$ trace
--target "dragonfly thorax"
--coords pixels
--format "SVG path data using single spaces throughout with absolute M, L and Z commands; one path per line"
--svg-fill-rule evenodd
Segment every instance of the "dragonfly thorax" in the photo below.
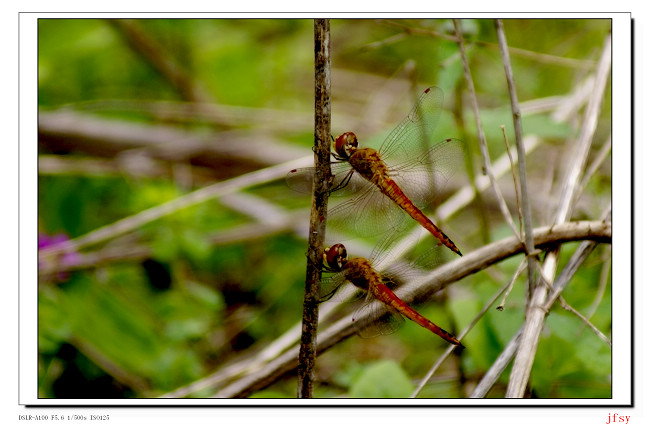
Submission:
M 348 260 L 343 269 L 345 272 L 345 278 L 357 287 L 366 290 L 374 291 L 378 283 L 381 283 L 381 275 L 373 269 L 372 265 L 367 259 L 360 257 L 356 257 Z
M 377 150 L 369 147 L 357 148 L 348 159 L 348 162 L 353 168 L 357 172 L 365 179 L 379 186 L 382 181 L 389 177 L 389 170 L 385 163 L 382 160 Z

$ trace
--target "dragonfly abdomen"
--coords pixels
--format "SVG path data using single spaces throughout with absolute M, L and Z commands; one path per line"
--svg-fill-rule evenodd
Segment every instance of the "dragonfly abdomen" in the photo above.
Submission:
M 452 240 L 433 223 L 404 193 L 399 187 L 390 177 L 386 177 L 378 186 L 383 193 L 392 200 L 414 219 L 435 237 L 440 240 L 443 244 L 456 253 L 463 256 Z
M 348 161 L 351 166 L 363 177 L 377 186 L 381 192 L 392 200 L 410 216 L 427 230 L 442 243 L 456 253 L 462 256 L 462 254 L 450 238 L 445 234 L 410 200 L 390 176 L 388 168 L 381 158 L 378 152 L 372 148 L 358 148 L 353 151 Z
M 448 342 L 462 347 L 462 344 L 450 333 L 438 326 L 416 311 L 405 302 L 398 297 L 393 291 L 389 289 L 386 285 L 380 283 L 376 285 L 371 291 L 376 298 L 384 303 L 400 312 L 405 317 L 411 320 L 432 332 Z

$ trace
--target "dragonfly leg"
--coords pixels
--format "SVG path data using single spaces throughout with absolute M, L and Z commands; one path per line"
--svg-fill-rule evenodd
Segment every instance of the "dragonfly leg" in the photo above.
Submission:
M 330 193 L 332 193 L 342 189 L 346 187 L 349 183 L 355 170 L 351 170 L 346 173 L 346 174 L 342 181 L 337 185 L 330 190 Z

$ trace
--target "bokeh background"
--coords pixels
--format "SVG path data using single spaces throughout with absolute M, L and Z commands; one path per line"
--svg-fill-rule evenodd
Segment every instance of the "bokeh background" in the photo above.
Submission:
M 291 192 L 273 167 L 287 162 L 286 172 L 310 160 L 313 137 L 313 21 L 298 19 L 39 19 L 39 170 L 38 193 L 39 269 L 39 396 L 43 398 L 121 398 L 170 396 L 211 397 L 238 379 L 237 365 L 259 355 L 301 320 L 310 197 Z M 332 134 L 352 130 L 376 144 L 406 115 L 422 89 L 435 84 L 445 92 L 445 107 L 435 137 L 455 137 L 466 143 L 470 155 L 451 191 L 481 172 L 476 132 L 452 21 L 424 19 L 394 20 L 331 20 L 332 86 Z M 504 21 L 523 118 L 524 134 L 542 142 L 528 155 L 529 181 L 535 225 L 549 224 L 568 152 L 581 124 L 589 80 L 593 75 L 611 24 L 607 19 L 532 19 Z M 349 338 L 320 356 L 315 397 L 407 397 L 447 345 L 417 325 L 408 323 L 395 334 L 372 339 Z M 607 398 L 611 396 L 611 349 L 571 313 L 556 306 L 548 317 L 533 370 L 528 396 L 544 398 Z M 463 342 L 472 347 L 446 361 L 420 397 L 465 398 L 523 322 L 525 281 L 517 281 L 503 312 L 490 310 Z M 493 20 L 460 21 L 492 160 L 505 152 L 501 124 L 514 145 L 509 97 Z M 454 331 L 465 326 L 515 270 L 521 258 L 513 258 L 459 281 L 420 310 L 441 326 Z M 606 335 L 611 335 L 610 247 L 602 244 L 579 271 L 562 297 Z M 464 253 L 511 234 L 488 191 L 444 223 L 445 229 Z M 610 133 L 611 103 L 609 83 L 593 143 L 592 162 L 604 153 L 575 207 L 573 219 L 599 219 L 611 199 Z M 296 397 L 296 374 L 291 372 L 251 397 Z M 48 247 L 100 230 L 106 235 L 60 257 L 47 257 Z M 220 183 L 227 184 L 195 204 L 187 203 L 189 193 Z M 513 214 L 517 207 L 510 174 L 499 180 Z M 505 373 L 489 397 L 503 397 L 509 372 Z M 565 244 L 564 261 L 577 244 Z

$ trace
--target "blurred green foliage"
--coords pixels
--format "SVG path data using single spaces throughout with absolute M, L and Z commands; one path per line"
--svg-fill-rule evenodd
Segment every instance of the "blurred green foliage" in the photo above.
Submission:
M 393 361 L 383 361 L 376 363 L 368 363 L 353 382 L 349 394 L 352 398 L 402 398 L 407 397 L 412 393 L 415 388 L 409 379 L 408 375 Z
M 148 246 L 154 265 L 128 260 L 42 279 L 39 286 L 39 392 L 41 397 L 154 397 L 199 380 L 242 356 L 253 355 L 301 320 L 306 241 L 289 232 L 214 246 L 212 236 L 245 226 L 251 218 L 213 199 L 146 224 L 126 238 Z M 311 20 L 262 19 L 258 20 L 154 19 L 135 22 L 216 101 L 228 105 L 310 113 L 313 105 L 313 24 Z M 333 112 L 344 114 L 344 101 L 360 96 L 350 89 L 367 78 L 386 79 L 412 72 L 417 78 L 418 90 L 431 83 L 443 88 L 447 97 L 439 133 L 475 143 L 476 133 L 469 107 L 463 104 L 464 130 L 455 119 L 456 89 L 466 87 L 456 44 L 434 34 L 452 34 L 452 21 L 416 19 L 412 20 L 332 20 Z M 137 52 L 110 21 L 89 19 L 40 19 L 39 24 L 39 107 L 43 110 L 84 107 L 86 102 L 114 100 L 184 100 L 177 88 Z M 352 338 L 320 357 L 323 379 L 315 394 L 324 397 L 407 397 L 447 345 L 409 321 L 397 334 L 372 340 Z M 63 233 L 72 238 L 184 195 L 188 190 L 168 179 L 47 175 L 39 177 L 39 228 L 41 235 Z M 530 390 L 537 397 L 582 398 L 611 396 L 611 351 L 577 318 L 556 306 L 548 319 L 534 366 Z M 519 280 L 501 313 L 492 308 L 462 342 L 468 347 L 461 357 L 447 361 L 422 396 L 455 398 L 467 396 L 457 378 L 477 382 L 523 322 L 525 282 Z M 481 113 L 493 158 L 503 152 L 499 125 L 506 124 L 511 145 L 514 141 L 507 89 L 492 20 L 464 20 L 463 26 Z M 511 46 L 539 53 L 595 61 L 611 25 L 605 20 L 547 20 L 505 20 L 505 31 Z M 441 326 L 458 333 L 514 271 L 519 260 L 511 259 L 454 285 L 450 300 L 422 307 L 422 312 Z M 584 77 L 587 69 L 552 64 L 530 56 L 511 55 L 520 101 L 567 94 Z M 581 312 L 591 309 L 606 252 L 593 256 L 573 280 L 563 297 Z M 524 130 L 546 140 L 548 145 L 559 145 L 576 134 L 575 127 L 553 122 L 546 113 L 524 116 Z M 290 209 L 308 206 L 308 199 L 291 195 L 279 181 L 248 191 Z M 602 207 L 596 198 L 611 191 L 611 179 L 606 172 L 589 183 L 584 217 L 597 217 Z M 602 300 L 593 311 L 592 322 L 609 336 L 611 328 L 611 285 L 607 284 Z M 251 397 L 295 397 L 295 379 L 290 376 Z M 281 139 L 311 147 L 311 123 L 286 131 Z M 456 229 L 468 249 L 480 247 L 481 235 L 477 229 Z M 112 114 L 129 121 L 153 121 L 141 112 L 98 110 L 97 115 Z M 610 132 L 608 98 L 596 138 L 599 142 Z M 477 225 L 474 208 L 459 215 L 459 225 Z M 490 396 L 502 396 L 508 375 L 506 371 Z M 511 235 L 498 221 L 490 231 L 496 238 Z M 409 101 L 400 102 L 396 119 L 408 112 Z M 404 26 L 424 29 L 432 34 L 401 32 Z M 193 393 L 194 397 L 214 395 L 208 389 Z M 342 131 L 335 122 L 332 133 Z M 61 380 L 71 388 L 62 391 Z

